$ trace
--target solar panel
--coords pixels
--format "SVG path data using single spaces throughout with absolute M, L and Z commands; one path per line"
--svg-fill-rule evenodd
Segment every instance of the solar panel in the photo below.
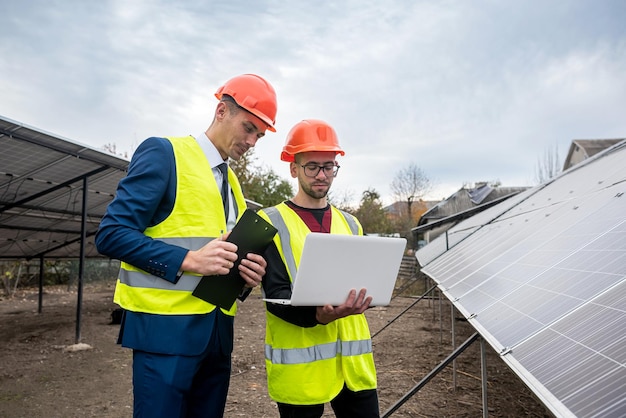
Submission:
M 435 280 L 444 294 L 551 410 L 560 416 L 626 416 L 626 141 L 570 169 L 549 183 L 527 191 L 449 229 L 447 251 L 444 237 L 440 237 L 416 253 L 425 273 Z
M 83 179 L 87 179 L 86 231 L 85 256 L 90 257 L 100 256 L 92 239 L 108 204 L 113 198 L 118 183 L 125 173 L 129 161 L 69 140 L 58 137 L 0 116 L 0 141 L 3 151 L 0 155 L 0 257 L 7 259 L 33 258 L 43 255 L 50 258 L 74 258 L 79 256 L 82 222 Z
M 529 192 L 527 191 L 516 195 L 497 205 L 476 214 L 461 224 L 454 226 L 447 231 L 445 237 L 438 240 L 435 240 L 420 250 L 420 262 L 427 264 L 446 251 L 446 249 L 456 245 L 468 236 L 474 233 L 477 229 L 501 215 L 512 206 L 516 204 L 527 196 Z

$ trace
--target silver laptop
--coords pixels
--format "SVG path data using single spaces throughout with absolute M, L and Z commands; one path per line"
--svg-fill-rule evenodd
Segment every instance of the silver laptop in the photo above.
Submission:
M 311 233 L 306 236 L 300 264 L 292 288 L 292 299 L 263 299 L 268 302 L 298 306 L 322 306 L 327 304 L 340 305 L 345 302 L 351 289 L 367 289 L 367 295 L 373 298 L 370 306 L 380 306 L 389 305 L 406 245 L 406 239 L 401 238 L 344 235 L 321 233 Z

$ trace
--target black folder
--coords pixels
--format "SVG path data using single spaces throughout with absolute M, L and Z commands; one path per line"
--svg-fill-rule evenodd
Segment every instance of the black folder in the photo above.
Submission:
M 262 218 L 254 210 L 246 209 L 226 240 L 237 245 L 237 252 L 238 258 L 227 275 L 203 276 L 192 293 L 195 296 L 219 307 L 226 309 L 230 309 L 236 299 L 242 292 L 246 281 L 240 276 L 238 268 L 241 260 L 249 253 L 262 254 L 273 239 L 277 231 L 272 225 Z

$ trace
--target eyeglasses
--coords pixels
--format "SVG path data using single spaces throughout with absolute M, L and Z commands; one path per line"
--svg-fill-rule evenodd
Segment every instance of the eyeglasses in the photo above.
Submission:
M 339 165 L 332 163 L 320 165 L 313 163 L 308 163 L 303 165 L 297 164 L 304 169 L 304 174 L 308 177 L 313 178 L 317 177 L 321 170 L 323 170 L 325 177 L 336 177 L 337 174 L 340 167 Z

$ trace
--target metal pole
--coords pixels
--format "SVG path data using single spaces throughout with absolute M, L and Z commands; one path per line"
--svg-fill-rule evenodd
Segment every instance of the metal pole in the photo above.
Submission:
M 443 326 L 442 307 L 442 303 L 441 292 L 439 292 L 439 317 L 440 337 L 440 345 L 444 344 L 443 343 Z
M 455 309 L 453 304 L 451 304 L 451 330 L 452 348 L 453 352 L 455 348 L 455 319 L 454 317 Z M 454 391 L 456 391 L 457 385 L 457 378 L 456 359 L 454 359 L 452 363 L 453 381 L 453 387 Z
M 382 416 L 382 418 L 387 418 L 398 409 L 409 399 L 416 393 L 437 374 L 446 367 L 449 363 L 466 349 L 479 337 L 479 333 L 474 333 L 450 355 L 430 372 L 415 386 L 398 401 L 389 408 Z
M 487 379 L 486 356 L 486 352 L 485 341 L 481 336 L 480 340 L 481 358 L 481 372 L 482 394 L 482 401 L 483 417 L 486 418 L 488 417 L 487 386 Z
M 437 321 L 437 305 L 435 302 L 435 298 L 438 296 L 436 295 L 440 292 L 436 289 L 438 288 L 434 288 L 433 291 L 433 298 L 432 296 L 433 302 L 433 321 L 434 323 L 436 319 Z
M 38 313 L 42 313 L 43 297 L 43 288 L 44 266 L 44 256 L 40 254 L 39 263 L 39 285 L 38 306 Z
M 78 279 L 76 325 L 75 342 L 77 345 L 80 341 L 81 335 L 81 317 L 82 301 L 83 281 L 84 261 L 85 251 L 86 229 L 87 198 L 87 177 L 83 177 L 82 196 L 81 232 L 80 253 L 79 260 Z

